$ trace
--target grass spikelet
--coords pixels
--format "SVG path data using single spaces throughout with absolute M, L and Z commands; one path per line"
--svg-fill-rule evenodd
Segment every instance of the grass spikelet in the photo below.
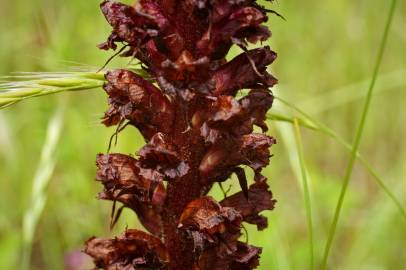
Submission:
M 104 72 L 83 71 L 77 71 L 73 72 L 27 72 L 17 73 L 12 76 L 8 76 L 0 77 L 0 109 L 2 109 L 16 103 L 26 99 L 69 91 L 80 91 L 101 88 L 105 82 Z M 145 71 L 136 67 L 136 65 L 132 65 L 128 68 L 144 77 Z
M 104 83 L 104 73 L 80 72 L 56 73 L 24 73 L 14 76 L 4 77 L 7 81 L 0 84 L 0 109 L 11 105 L 15 103 L 29 98 L 69 91 L 75 91 L 93 89 L 101 87 Z

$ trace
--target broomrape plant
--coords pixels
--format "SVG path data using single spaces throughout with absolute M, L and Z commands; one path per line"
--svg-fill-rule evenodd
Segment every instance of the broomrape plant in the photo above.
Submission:
M 137 158 L 117 153 L 98 154 L 97 159 L 97 179 L 105 186 L 98 198 L 114 201 L 112 225 L 116 222 L 123 207 L 133 209 L 148 232 L 128 228 L 122 235 L 112 239 L 91 238 L 86 243 L 85 252 L 93 257 L 97 268 L 117 269 L 253 269 L 258 266 L 261 249 L 240 241 L 242 222 L 254 223 L 260 231 L 267 227 L 267 220 L 260 212 L 273 209 L 275 203 L 266 180 L 261 171 L 269 162 L 271 145 L 276 144 L 275 139 L 264 134 L 254 132 L 254 124 L 266 132 L 266 114 L 273 102 L 273 96 L 269 89 L 278 81 L 265 70 L 276 59 L 276 53 L 266 46 L 251 50 L 247 49 L 248 42 L 255 43 L 270 38 L 270 30 L 261 24 L 266 22 L 268 10 L 253 1 L 167 1 L 155 1 L 141 0 L 134 6 L 105 0 L 101 5 L 102 11 L 113 30 L 107 41 L 99 46 L 102 50 L 117 49 L 117 43 L 124 43 L 121 56 L 136 57 L 149 75 L 145 77 L 126 69 L 108 71 L 105 76 L 107 81 L 104 88 L 109 97 L 109 107 L 102 121 L 107 126 L 117 125 L 117 133 L 127 126 L 135 126 L 148 143 L 139 150 Z M 233 173 L 237 176 L 242 191 L 230 196 L 219 202 L 207 195 L 213 185 L 227 180 Z M 255 183 L 248 187 L 243 165 L 248 165 L 255 173 Z M 225 58 L 230 48 L 234 44 L 242 48 L 242 53 L 230 61 Z M 235 97 L 238 91 L 246 88 L 251 89 L 247 95 L 239 99 Z M 116 202 L 123 204 L 115 214 Z

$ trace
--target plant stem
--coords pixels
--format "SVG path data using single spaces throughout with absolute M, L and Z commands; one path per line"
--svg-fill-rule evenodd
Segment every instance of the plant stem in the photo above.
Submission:
M 298 119 L 295 118 L 294 121 L 295 135 L 300 166 L 301 170 L 303 185 L 304 200 L 305 204 L 306 213 L 307 221 L 309 236 L 309 241 L 310 263 L 310 269 L 314 269 L 314 252 L 313 229 L 312 214 L 310 194 L 308 184 L 307 175 L 303 151 L 303 147 L 299 123 Z
M 324 252 L 324 254 L 320 269 L 323 270 L 327 269 L 328 258 L 332 244 L 335 234 L 343 203 L 351 176 L 361 140 L 365 124 L 368 114 L 373 92 L 376 81 L 377 76 L 380 68 L 386 46 L 390 28 L 394 16 L 397 0 L 392 0 L 383 36 L 381 41 L 379 50 L 372 78 L 367 94 L 361 117 L 361 119 L 356 132 L 354 143 L 353 143 L 351 155 L 349 160 L 343 180 L 342 188 L 340 194 L 336 208 L 333 220 L 328 237 Z

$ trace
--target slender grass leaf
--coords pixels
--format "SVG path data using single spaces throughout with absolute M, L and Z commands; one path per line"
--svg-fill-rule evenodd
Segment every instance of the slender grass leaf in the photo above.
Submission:
M 22 268 L 20 269 L 26 270 L 30 269 L 30 263 L 33 241 L 37 225 L 46 203 L 47 195 L 46 191 L 50 181 L 55 165 L 55 154 L 58 142 L 61 134 L 63 119 L 63 109 L 59 108 L 50 121 L 48 127 L 46 137 L 35 176 L 33 180 L 30 203 L 25 212 L 23 219 L 22 242 Z
M 311 198 L 308 184 L 307 173 L 304 157 L 303 147 L 301 135 L 300 130 L 299 121 L 296 119 L 294 119 L 294 125 L 297 150 L 302 179 L 303 191 L 305 206 L 307 223 L 309 236 L 310 269 L 314 269 L 314 249 L 313 230 L 312 211 L 311 202 Z
M 361 119 L 356 132 L 351 154 L 343 180 L 342 188 L 339 197 L 334 216 L 333 220 L 325 247 L 323 259 L 321 265 L 321 270 L 327 269 L 328 259 L 332 245 L 333 240 L 335 235 L 338 222 L 341 213 L 342 207 L 352 173 L 354 165 L 356 159 L 362 136 L 369 110 L 370 105 L 372 98 L 374 88 L 381 64 L 386 46 L 390 28 L 391 26 L 395 11 L 397 2 L 397 0 L 392 0 L 386 24 L 382 39 L 380 45 L 376 62 L 374 69 L 372 78 L 367 94 L 361 117 Z
M 342 146 L 348 151 L 350 152 L 352 151 L 352 147 L 350 143 L 346 142 L 343 138 L 330 128 L 315 119 L 296 106 L 279 97 L 274 97 L 288 107 L 300 114 L 304 117 L 305 121 L 298 121 L 298 124 L 302 126 L 319 132 L 329 137 Z M 357 158 L 365 168 L 371 175 L 376 182 L 393 202 L 396 206 L 406 222 L 406 211 L 400 202 L 396 197 L 379 174 L 361 153 L 357 151 Z M 282 120 L 275 119 L 276 121 L 280 121 L 287 122 L 293 124 L 295 118 L 284 116 Z M 267 115 L 268 119 L 272 119 L 272 116 L 268 113 Z M 307 124 L 303 124 L 304 122 L 311 123 L 310 126 Z

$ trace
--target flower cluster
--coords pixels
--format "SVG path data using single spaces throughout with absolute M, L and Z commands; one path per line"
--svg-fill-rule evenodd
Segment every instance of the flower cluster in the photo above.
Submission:
M 261 171 L 269 162 L 271 146 L 276 143 L 275 139 L 264 134 L 267 130 L 265 115 L 272 105 L 273 97 L 269 89 L 278 82 L 266 69 L 276 58 L 276 54 L 268 46 L 247 50 L 248 44 L 267 40 L 272 33 L 262 24 L 268 20 L 267 14 L 272 11 L 261 6 L 254 0 L 140 0 L 133 6 L 111 1 L 103 1 L 101 9 L 113 30 L 107 41 L 99 46 L 102 50 L 117 49 L 118 44 L 124 44 L 122 56 L 138 58 L 149 77 L 142 77 L 128 70 L 116 70 L 107 72 L 105 90 L 109 98 L 109 107 L 102 121 L 107 126 L 116 125 L 118 131 L 129 125 L 136 127 L 144 137 L 146 145 L 139 150 L 136 157 L 115 153 L 97 155 L 97 179 L 105 188 L 99 195 L 100 199 L 109 200 L 123 204 L 113 219 L 113 225 L 123 207 L 133 210 L 149 233 L 130 229 L 114 239 L 104 239 L 92 238 L 87 241 L 85 252 L 93 257 L 97 268 L 108 269 L 177 269 L 194 270 L 253 269 L 258 265 L 261 249 L 240 241 L 242 222 L 255 224 L 260 231 L 267 227 L 267 220 L 260 212 L 273 209 L 275 203 L 266 180 Z M 237 177 L 242 190 L 218 202 L 208 195 L 213 184 L 227 180 L 234 173 Z M 232 45 L 240 46 L 242 53 L 230 61 L 225 58 Z M 255 172 L 254 182 L 249 188 L 243 165 L 247 166 Z M 236 95 L 240 89 L 249 89 L 248 94 L 238 99 Z M 254 126 L 259 127 L 263 133 L 255 133 Z

